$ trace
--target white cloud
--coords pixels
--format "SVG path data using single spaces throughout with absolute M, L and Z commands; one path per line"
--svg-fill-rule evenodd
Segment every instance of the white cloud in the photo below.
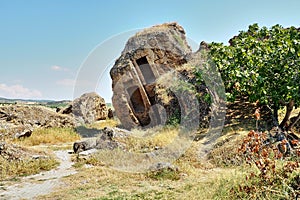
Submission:
M 69 71 L 69 69 L 67 68 L 62 67 L 57 65 L 53 65 L 52 67 L 51 65 L 51 70 L 56 71 Z
M 1 97 L 14 98 L 38 98 L 42 97 L 42 93 L 40 91 L 33 89 L 26 88 L 23 86 L 19 84 L 9 86 L 5 84 L 0 84 L 0 95 Z
M 75 80 L 71 79 L 61 79 L 63 80 L 59 80 L 55 83 L 58 85 L 72 87 L 75 85 Z

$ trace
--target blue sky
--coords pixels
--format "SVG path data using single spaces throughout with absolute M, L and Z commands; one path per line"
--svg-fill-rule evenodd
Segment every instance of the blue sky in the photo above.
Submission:
M 186 1 L 179 0 L 123 1 L 112 0 L 108 1 L 94 0 L 25 0 L 0 0 L 0 97 L 14 98 L 51 99 L 57 100 L 66 99 L 73 99 L 74 95 L 73 88 L 80 67 L 92 50 L 108 38 L 126 31 L 139 29 L 166 22 L 176 21 L 186 29 L 187 36 L 198 43 L 204 40 L 208 42 L 214 41 L 227 43 L 229 39 L 241 30 L 246 30 L 249 24 L 257 23 L 261 26 L 271 26 L 277 24 L 300 27 L 300 0 L 254 0 L 250 1 L 238 0 L 205 0 Z M 93 88 L 110 103 L 111 87 L 108 73 L 109 69 L 106 69 L 105 74 L 99 78 L 99 85 Z M 103 71 L 108 66 L 99 66 L 99 71 Z M 114 47 L 121 52 L 123 45 Z M 107 49 L 108 54 L 112 49 Z M 123 40 L 124 45 L 127 38 Z

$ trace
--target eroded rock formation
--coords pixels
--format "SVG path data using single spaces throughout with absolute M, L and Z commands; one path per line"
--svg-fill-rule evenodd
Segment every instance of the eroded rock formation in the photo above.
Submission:
M 187 63 L 192 53 L 191 49 L 187 43 L 184 29 L 176 23 L 168 23 L 145 29 L 129 39 L 121 55 L 116 61 L 110 72 L 112 80 L 113 92 L 113 96 L 112 100 L 116 115 L 120 120 L 125 128 L 130 129 L 136 126 L 153 126 L 161 123 L 166 119 L 162 119 L 162 115 L 157 113 L 162 113 L 164 109 L 163 107 L 158 105 L 157 95 L 155 90 L 157 79 L 166 73 L 185 63 Z

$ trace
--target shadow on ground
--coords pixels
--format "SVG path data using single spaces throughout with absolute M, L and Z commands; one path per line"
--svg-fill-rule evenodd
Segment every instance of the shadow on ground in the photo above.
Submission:
M 77 127 L 76 128 L 76 132 L 83 138 L 97 137 L 98 135 L 102 133 L 101 130 L 93 128 L 87 128 L 84 126 L 79 126 Z

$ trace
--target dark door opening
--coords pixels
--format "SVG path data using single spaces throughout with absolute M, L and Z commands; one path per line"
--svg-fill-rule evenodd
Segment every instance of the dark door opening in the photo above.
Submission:
M 139 113 L 143 112 L 145 111 L 145 107 L 141 94 L 140 90 L 137 86 L 134 86 L 129 88 L 128 87 L 127 91 L 130 97 L 130 100 L 133 107 L 134 112 Z
M 155 81 L 155 76 L 151 68 L 151 67 L 148 62 L 146 57 L 144 57 L 146 56 L 142 57 L 136 60 L 137 65 L 139 66 L 140 70 L 141 71 L 145 81 L 146 81 L 147 84 L 152 83 Z

